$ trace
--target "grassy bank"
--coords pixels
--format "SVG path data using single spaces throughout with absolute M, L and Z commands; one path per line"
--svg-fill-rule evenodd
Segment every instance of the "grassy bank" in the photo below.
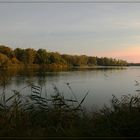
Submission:
M 71 94 L 73 94 L 73 99 L 65 99 L 62 93 L 59 92 L 58 87 L 54 86 L 55 93 L 48 99 L 41 96 L 41 87 L 30 84 L 29 87 L 31 87 L 31 93 L 27 96 L 21 95 L 20 91 L 12 90 L 13 94 L 8 98 L 4 95 L 6 94 L 4 89 L 1 96 L 0 105 L 0 136 L 9 137 L 15 136 L 38 137 L 42 136 L 49 137 L 57 137 L 61 136 L 66 137 L 100 137 L 135 137 L 140 136 L 140 97 L 138 92 L 136 95 L 129 95 L 123 96 L 119 99 L 113 95 L 111 102 L 111 107 L 104 106 L 102 109 L 90 112 L 85 109 L 83 109 L 82 104 L 86 98 L 88 91 L 80 102 L 77 100 L 70 86 L 68 85 L 69 89 L 71 90 Z

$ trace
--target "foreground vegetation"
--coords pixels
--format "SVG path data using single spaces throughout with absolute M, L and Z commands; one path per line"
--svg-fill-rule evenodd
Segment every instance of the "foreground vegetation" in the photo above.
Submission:
M 43 66 L 52 67 L 62 67 L 81 66 L 92 66 L 96 65 L 103 66 L 125 66 L 129 64 L 126 61 L 114 59 L 112 58 L 103 57 L 101 58 L 93 56 L 79 55 L 74 55 L 60 54 L 57 52 L 49 52 L 44 49 L 40 49 L 36 50 L 31 48 L 24 49 L 18 48 L 14 49 L 14 50 L 9 47 L 2 45 L 0 45 L 0 67 L 4 67 L 6 68 L 12 66 L 18 67 L 19 65 L 20 67 L 23 66 L 29 67 L 35 66 L 37 67 L 41 65 Z
M 102 109 L 96 110 L 89 112 L 85 109 L 83 109 L 82 104 L 88 95 L 88 91 L 85 95 L 81 101 L 78 101 L 68 82 L 67 85 L 73 98 L 71 99 L 66 99 L 64 95 L 60 92 L 59 92 L 58 88 L 54 85 L 54 94 L 50 98 L 46 97 L 42 97 L 42 88 L 31 83 L 25 88 L 30 87 L 32 92 L 27 96 L 22 95 L 21 91 L 13 90 L 13 95 L 6 97 L 5 88 L 4 86 L 1 97 L 0 106 L 0 136 L 17 136 L 36 137 L 40 136 L 51 137 L 57 137 L 61 136 L 66 137 L 85 137 L 83 136 L 90 137 L 136 137 L 140 136 L 140 101 L 139 90 L 136 91 L 139 92 L 135 95 L 129 95 L 123 96 L 119 99 L 113 95 L 111 102 L 111 107 L 104 106 Z

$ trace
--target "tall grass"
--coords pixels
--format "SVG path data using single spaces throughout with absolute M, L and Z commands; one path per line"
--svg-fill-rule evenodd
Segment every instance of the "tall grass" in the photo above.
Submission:
M 111 137 L 133 137 L 140 136 L 140 98 L 139 93 L 132 95 L 123 95 L 120 99 L 113 95 L 112 94 L 111 107 L 104 106 L 102 109 L 90 112 L 82 108 L 82 104 L 86 98 L 88 91 L 85 95 L 81 101 L 78 100 L 69 83 L 66 84 L 71 92 L 70 92 L 73 98 L 69 99 L 65 98 L 63 94 L 62 94 L 54 84 L 53 87 L 55 92 L 50 98 L 42 96 L 42 87 L 31 83 L 26 86 L 31 88 L 31 93 L 26 96 L 21 94 L 21 91 L 13 90 L 13 93 L 9 98 L 3 97 L 7 93 L 3 92 L 0 102 L 0 136 L 26 136 L 33 137 L 42 136 L 49 137 L 53 136 L 60 137 L 58 136 L 69 137 L 76 136 L 85 137 L 83 136 L 90 137 L 106 137 L 104 136 Z M 23 91 L 26 87 L 22 89 Z

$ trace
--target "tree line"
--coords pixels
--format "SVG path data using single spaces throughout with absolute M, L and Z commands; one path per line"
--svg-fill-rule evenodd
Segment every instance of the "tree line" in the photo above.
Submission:
M 9 47 L 4 45 L 0 45 L 0 67 L 4 66 L 17 65 L 25 64 L 26 65 L 32 65 L 36 64 L 41 65 L 49 65 L 53 64 L 71 66 L 84 66 L 86 65 L 91 66 L 95 65 L 106 66 L 125 66 L 129 64 L 126 61 L 122 60 L 115 59 L 111 58 L 103 57 L 100 58 L 96 56 L 77 55 L 59 54 L 61 53 L 55 52 L 50 52 L 45 49 L 40 49 L 36 50 L 32 48 L 22 49 L 24 48 L 17 48 L 13 49 Z

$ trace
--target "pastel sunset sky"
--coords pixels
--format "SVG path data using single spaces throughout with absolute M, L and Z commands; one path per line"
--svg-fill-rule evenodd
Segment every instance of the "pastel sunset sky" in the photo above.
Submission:
M 102 57 L 110 57 L 127 60 L 129 62 L 140 62 L 140 3 L 0 3 L 0 44 L 7 45 L 13 48 L 19 47 L 24 48 L 30 47 L 36 49 L 41 48 L 45 48 L 49 51 L 57 51 L 61 53 L 82 55 L 82 54 Z

